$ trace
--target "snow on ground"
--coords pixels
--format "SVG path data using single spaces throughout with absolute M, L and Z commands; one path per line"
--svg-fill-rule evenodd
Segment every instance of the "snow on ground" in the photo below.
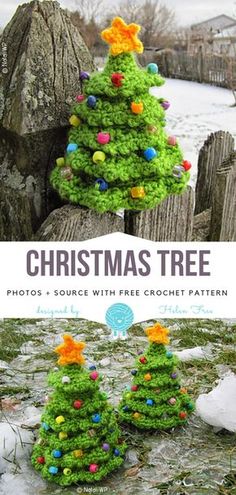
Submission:
M 193 166 L 192 173 L 192 184 L 196 182 L 198 154 L 204 142 L 210 133 L 221 130 L 228 131 L 236 138 L 236 108 L 231 106 L 235 102 L 231 91 L 226 89 L 205 84 L 200 84 L 196 82 L 186 81 L 174 79 L 166 79 L 165 85 L 159 88 L 151 88 L 150 92 L 159 98 L 162 97 L 170 101 L 171 105 L 169 109 L 166 113 L 167 123 L 166 129 L 168 133 L 174 135 L 178 138 L 186 159 L 190 160 Z

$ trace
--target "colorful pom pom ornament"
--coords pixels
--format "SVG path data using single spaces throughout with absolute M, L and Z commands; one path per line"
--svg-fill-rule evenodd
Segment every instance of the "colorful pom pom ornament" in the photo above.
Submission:
M 108 184 L 104 179 L 98 178 L 100 179 L 96 179 L 95 184 L 98 184 L 100 192 L 101 191 L 106 191 L 108 188 Z
M 156 148 L 149 147 L 151 148 L 147 148 L 144 152 L 144 156 L 147 161 L 153 160 L 153 159 L 157 157 L 158 153 L 155 149 Z
M 144 187 L 140 186 L 138 187 L 133 187 L 131 190 L 131 194 L 132 198 L 137 199 L 143 199 L 145 196 L 145 191 Z
M 155 63 L 149 63 L 147 67 L 147 71 L 152 74 L 157 74 L 158 72 L 158 65 Z
M 143 102 L 139 102 L 139 103 L 132 102 L 131 105 L 131 109 L 134 114 L 141 114 L 143 112 L 144 108 Z
M 97 135 L 97 142 L 102 145 L 108 144 L 110 141 L 110 134 L 108 133 L 99 132 Z
M 87 100 L 87 104 L 89 108 L 95 108 L 97 103 L 97 98 L 93 95 L 89 95 L 91 96 L 88 96 Z
M 84 71 L 83 70 L 80 74 L 80 76 L 79 76 L 81 81 L 85 81 L 90 79 L 90 74 L 88 72 Z
M 96 165 L 97 164 L 101 163 L 105 161 L 106 157 L 105 153 L 101 151 L 96 151 L 93 155 L 93 161 Z
M 76 151 L 78 149 L 78 145 L 75 143 L 69 143 L 67 147 L 67 153 L 71 153 Z
M 111 76 L 111 80 L 112 84 L 116 87 L 121 87 L 123 84 L 124 75 L 120 73 L 113 73 Z

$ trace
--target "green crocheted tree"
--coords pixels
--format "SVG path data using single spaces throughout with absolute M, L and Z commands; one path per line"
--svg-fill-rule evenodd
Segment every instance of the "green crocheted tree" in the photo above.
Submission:
M 60 366 L 50 373 L 48 380 L 49 384 L 54 390 L 45 407 L 42 417 L 42 421 L 38 441 L 33 448 L 32 463 L 45 479 L 55 482 L 62 486 L 67 486 L 77 482 L 87 482 L 92 483 L 100 480 L 123 463 L 126 446 L 121 437 L 113 409 L 107 401 L 106 394 L 99 390 L 100 377 L 94 366 L 87 370 L 84 366 L 84 358 L 81 353 L 86 344 L 79 342 L 75 342 L 70 335 L 64 335 L 64 343 L 57 347 L 55 351 L 61 355 L 58 362 Z
M 186 423 L 188 415 L 194 410 L 194 405 L 191 401 L 186 389 L 181 387 L 176 369 L 178 362 L 178 358 L 170 351 L 166 349 L 165 344 L 169 344 L 168 330 L 157 323 L 152 327 L 150 327 L 145 330 L 148 336 L 150 343 L 146 352 L 137 358 L 136 365 L 137 369 L 130 371 L 134 377 L 130 391 L 126 389 L 119 407 L 120 418 L 126 423 L 130 423 L 141 429 L 167 430 Z
M 157 99 L 149 93 L 150 87 L 163 85 L 164 81 L 158 73 L 158 66 L 154 63 L 150 63 L 145 70 L 138 66 L 132 51 L 143 52 L 143 46 L 137 35 L 140 28 L 134 24 L 126 25 L 122 19 L 116 17 L 112 23 L 112 27 L 102 32 L 102 38 L 111 45 L 109 58 L 103 71 L 95 73 L 90 77 L 88 73 L 82 72 L 79 77 L 83 82 L 83 94 L 77 96 L 77 102 L 73 107 L 70 119 L 69 143 L 64 157 L 57 158 L 57 164 L 51 175 L 51 183 L 62 198 L 76 204 L 83 205 L 101 212 L 118 210 L 122 208 L 140 210 L 154 207 L 169 195 L 182 193 L 189 181 L 191 164 L 183 158 L 182 153 L 175 136 L 167 136 L 164 130 L 165 124 L 165 113 L 170 103 L 162 99 Z

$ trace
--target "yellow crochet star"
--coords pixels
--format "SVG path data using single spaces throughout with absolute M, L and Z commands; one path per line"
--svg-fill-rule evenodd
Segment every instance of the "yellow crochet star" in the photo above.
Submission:
M 64 343 L 59 345 L 60 346 L 56 347 L 55 352 L 60 355 L 59 359 L 58 360 L 58 364 L 63 365 L 71 364 L 75 364 L 76 363 L 81 365 L 85 363 L 85 359 L 81 353 L 85 347 L 85 343 L 83 342 L 77 342 L 73 339 L 71 335 L 65 334 L 63 337 Z
M 164 345 L 169 343 L 169 338 L 167 337 L 169 333 L 169 330 L 163 327 L 158 323 L 157 322 L 154 326 L 146 328 L 145 331 L 145 332 L 147 335 L 150 342 L 158 343 L 159 344 L 164 344 Z
M 113 56 L 115 56 L 125 52 L 130 52 L 135 51 L 139 53 L 143 53 L 143 46 L 142 42 L 138 39 L 137 35 L 140 30 L 141 29 L 139 25 L 133 23 L 128 25 L 119 17 L 115 17 L 112 22 L 112 26 L 109 28 L 102 31 L 101 36 L 104 41 L 111 45 L 110 51 Z

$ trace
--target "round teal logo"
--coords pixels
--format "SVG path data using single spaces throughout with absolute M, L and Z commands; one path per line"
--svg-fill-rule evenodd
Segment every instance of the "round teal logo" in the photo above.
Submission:
M 107 326 L 111 329 L 114 337 L 123 336 L 125 339 L 127 336 L 127 332 L 128 328 L 132 325 L 134 319 L 134 315 L 132 309 L 128 305 L 121 303 L 116 303 L 109 307 L 106 312 L 105 318 Z

